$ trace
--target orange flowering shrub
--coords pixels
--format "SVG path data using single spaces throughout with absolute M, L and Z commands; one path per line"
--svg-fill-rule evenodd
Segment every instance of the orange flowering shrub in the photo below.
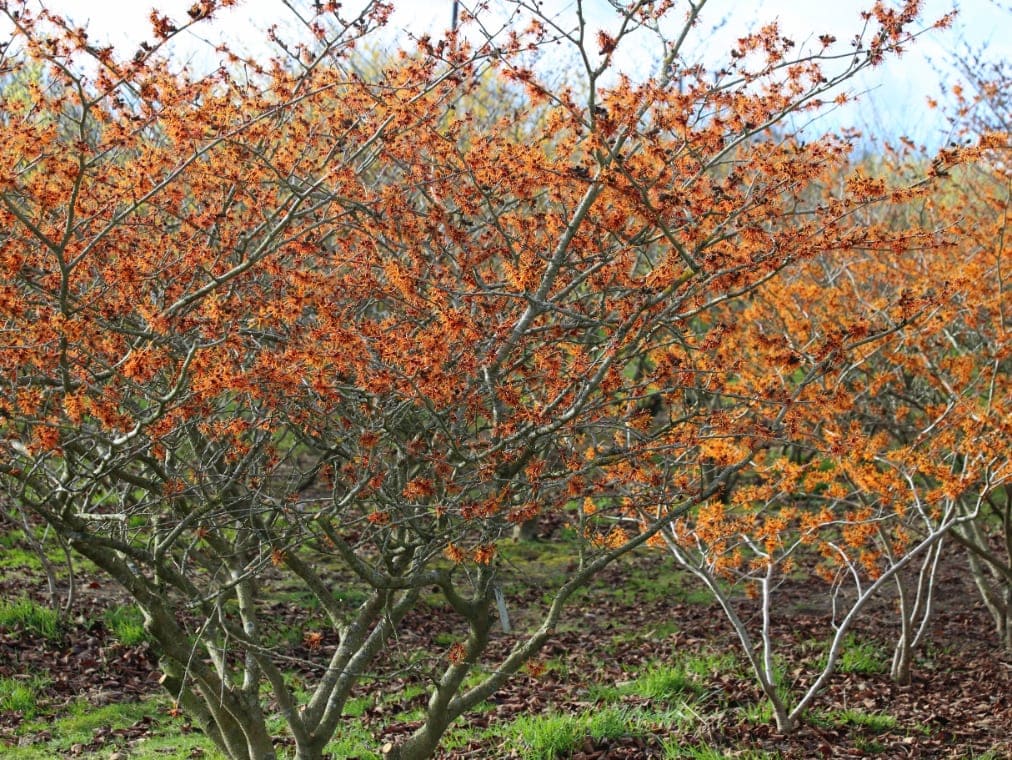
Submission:
M 424 724 L 387 752 L 391 758 L 429 757 L 451 721 L 484 699 L 538 652 L 573 591 L 609 562 L 656 536 L 702 547 L 718 576 L 762 572 L 794 526 L 818 546 L 824 521 L 801 510 L 783 513 L 773 488 L 813 478 L 847 546 L 869 540 L 868 523 L 842 460 L 822 483 L 809 449 L 857 453 L 862 488 L 873 488 L 876 439 L 859 426 L 814 424 L 813 408 L 847 409 L 847 363 L 928 307 L 932 293 L 882 294 L 874 319 L 810 321 L 804 302 L 818 302 L 819 281 L 805 280 L 839 252 L 905 246 L 905 234 L 864 220 L 875 205 L 919 203 L 926 188 L 847 171 L 851 141 L 845 134 L 805 142 L 782 132 L 785 115 L 817 111 L 841 82 L 906 42 L 919 3 L 869 12 L 867 34 L 840 58 L 828 35 L 816 51 L 801 51 L 772 24 L 740 39 L 718 72 L 685 61 L 685 40 L 696 28 L 701 5 L 641 1 L 616 8 L 612 23 L 585 49 L 584 20 L 536 16 L 499 39 L 481 39 L 480 30 L 420 38 L 391 59 L 363 67 L 356 53 L 389 18 L 390 5 L 371 1 L 359 17 L 345 17 L 338 3 L 305 4 L 306 41 L 283 42 L 276 58 L 247 60 L 222 48 L 223 68 L 200 78 L 163 52 L 175 35 L 216 15 L 229 0 L 204 0 L 183 21 L 152 13 L 152 37 L 128 52 L 94 47 L 84 30 L 22 2 L 2 5 L 11 27 L 0 151 L 0 320 L 0 484 L 11 503 L 47 524 L 122 586 L 141 607 L 172 694 L 229 758 L 274 757 L 268 711 L 279 710 L 301 758 L 318 757 L 340 724 L 349 694 L 365 675 L 394 664 L 389 651 L 424 590 L 437 589 L 462 637 L 449 657 L 425 652 L 410 666 L 431 691 Z M 497 610 L 506 630 L 504 583 L 520 581 L 495 547 L 514 525 L 553 510 L 579 522 L 580 560 L 539 619 L 475 685 L 463 685 L 487 651 Z M 316 598 L 305 699 L 285 680 L 267 595 L 279 576 Z M 660 66 L 637 79 L 614 68 L 634 32 L 655 35 Z M 543 74 L 535 54 L 555 42 L 574 47 L 583 65 L 568 85 Z M 359 589 L 361 605 L 349 611 L 331 586 Z M 957 485 L 935 472 L 941 503 Z
M 671 523 L 663 533 L 670 553 L 721 598 L 784 731 L 791 728 L 832 672 L 836 647 L 861 609 L 886 582 L 897 587 L 901 632 L 893 665 L 894 678 L 909 681 L 912 651 L 927 629 L 934 569 L 947 538 L 982 547 L 981 534 L 1007 506 L 1006 485 L 1010 476 L 1008 350 L 1002 270 L 1005 198 L 990 198 L 985 205 L 1000 216 L 965 217 L 972 205 L 960 182 L 994 162 L 1002 143 L 989 133 L 961 148 L 947 148 L 929 165 L 899 154 L 887 154 L 884 167 L 858 166 L 825 183 L 877 194 L 890 202 L 858 214 L 864 241 L 845 250 L 817 254 L 757 288 L 748 298 L 729 303 L 718 318 L 728 339 L 710 346 L 704 358 L 707 405 L 734 408 L 737 430 L 699 444 L 700 472 L 740 455 L 743 464 L 706 505 Z M 826 579 L 827 607 L 835 611 L 828 664 L 793 704 L 776 688 L 772 653 L 776 644 L 776 589 L 795 572 L 815 573 Z M 741 587 L 764 611 L 751 629 L 720 584 Z

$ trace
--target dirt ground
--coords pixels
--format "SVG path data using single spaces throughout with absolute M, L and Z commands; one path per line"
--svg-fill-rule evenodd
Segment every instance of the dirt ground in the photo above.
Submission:
M 787 758 L 853 758 L 873 756 L 889 758 L 1012 758 L 1012 656 L 1000 649 L 990 621 L 957 555 L 942 568 L 930 640 L 920 653 L 910 687 L 892 684 L 887 673 L 845 673 L 836 675 L 815 706 L 819 712 L 853 708 L 870 714 L 885 713 L 898 719 L 895 728 L 884 730 L 812 720 L 791 736 L 780 736 L 771 723 L 745 720 L 741 707 L 758 702 L 758 690 L 743 672 L 714 672 L 707 676 L 697 709 L 702 717 L 683 740 L 708 745 L 729 758 L 759 749 Z M 554 663 L 536 677 L 527 672 L 516 677 L 491 700 L 493 707 L 465 719 L 475 730 L 506 723 L 521 713 L 583 712 L 594 707 L 587 684 L 613 684 L 634 677 L 651 663 L 676 658 L 690 651 L 738 653 L 731 629 L 716 604 L 665 598 L 629 601 L 626 595 L 602 593 L 583 596 L 541 654 L 540 662 Z M 130 647 L 119 644 L 101 622 L 101 612 L 120 592 L 102 580 L 85 579 L 71 624 L 56 642 L 20 630 L 0 631 L 0 677 L 44 672 L 51 680 L 40 701 L 44 713 L 56 715 L 79 696 L 96 705 L 140 699 L 159 692 L 157 659 L 146 644 Z M 786 654 L 814 640 L 825 640 L 828 620 L 806 601 L 825 589 L 808 588 L 806 581 L 789 588 L 779 616 Z M 572 756 L 578 760 L 663 757 L 662 742 L 677 735 L 660 732 L 644 736 L 627 736 L 599 744 L 588 739 Z M 443 753 L 445 758 L 523 758 L 523 751 L 488 731 L 465 748 Z M 448 628 L 437 610 L 420 610 L 406 621 L 405 634 L 418 643 L 444 636 Z M 389 721 L 390 706 L 367 710 L 361 719 L 374 732 L 379 745 L 413 729 L 416 723 Z M 882 609 L 866 615 L 856 632 L 859 639 L 876 641 L 888 656 L 895 626 Z M 10 600 L 26 595 L 44 602 L 44 586 L 20 572 L 0 575 L 0 596 Z M 600 584 L 605 588 L 621 589 L 634 574 L 650 570 L 635 563 L 611 567 Z M 14 742 L 21 714 L 0 711 L 0 756 L 5 742 Z M 501 634 L 493 644 L 493 653 L 506 651 L 512 639 Z M 278 613 L 297 623 L 300 610 L 279 605 Z M 792 674 L 800 684 L 811 676 L 801 664 Z M 391 681 L 386 688 L 392 691 L 403 685 Z

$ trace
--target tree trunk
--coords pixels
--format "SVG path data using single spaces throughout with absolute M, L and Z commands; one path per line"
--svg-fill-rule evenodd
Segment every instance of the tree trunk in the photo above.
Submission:
M 890 670 L 890 676 L 893 681 L 899 685 L 904 686 L 910 685 L 912 678 L 912 649 L 903 637 L 898 640 Z
M 312 745 L 310 746 L 299 744 L 296 749 L 295 760 L 322 760 L 323 756 L 323 746 Z
M 397 745 L 389 743 L 382 748 L 383 760 L 425 760 L 433 755 L 437 749 L 441 738 L 448 725 L 446 720 L 434 720 L 430 717 L 424 725 L 401 744 Z
M 536 538 L 538 523 L 536 518 L 519 523 L 514 526 L 513 533 L 514 540 L 521 541 L 530 541 Z

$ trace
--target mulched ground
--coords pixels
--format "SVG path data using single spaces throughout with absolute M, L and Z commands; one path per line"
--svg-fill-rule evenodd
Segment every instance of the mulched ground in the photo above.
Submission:
M 805 725 L 789 737 L 778 734 L 773 724 L 756 726 L 743 720 L 739 708 L 757 703 L 761 694 L 749 679 L 729 673 L 713 673 L 704 684 L 704 703 L 712 707 L 692 735 L 680 735 L 685 745 L 702 744 L 720 750 L 727 758 L 759 749 L 780 754 L 783 758 L 970 758 L 990 751 L 995 758 L 1012 758 L 1012 655 L 999 647 L 989 616 L 978 601 L 974 587 L 958 562 L 949 562 L 940 573 L 934 621 L 926 657 L 922 651 L 910 686 L 896 686 L 887 674 L 837 674 L 813 706 L 816 712 L 852 708 L 868 713 L 884 713 L 897 718 L 897 728 L 882 732 L 855 726 Z M 606 600 L 582 613 L 574 628 L 555 635 L 543 657 L 559 658 L 567 664 L 565 677 L 553 670 L 537 679 L 522 675 L 500 693 L 493 714 L 469 721 L 480 727 L 533 709 L 580 712 L 596 707 L 586 696 L 587 682 L 614 683 L 636 676 L 650 663 L 671 660 L 688 651 L 739 653 L 737 641 L 718 606 L 659 602 L 632 605 Z M 664 757 L 659 736 L 631 738 L 595 746 L 589 739 L 573 760 Z M 811 614 L 791 615 L 777 635 L 788 657 L 804 642 L 826 639 L 829 617 Z M 893 625 L 879 623 L 881 611 L 872 610 L 857 628 L 858 640 L 875 640 L 891 656 Z M 523 754 L 504 743 L 475 744 L 465 751 L 442 755 L 446 758 L 523 758 Z M 619 650 L 610 644 L 616 635 L 624 642 L 631 630 L 648 631 L 665 620 L 675 620 L 679 630 L 669 635 L 623 644 Z M 812 589 L 798 583 L 781 597 L 786 610 L 811 600 Z M 620 589 L 630 569 L 616 566 L 608 571 L 607 584 Z M 813 672 L 798 673 L 799 685 Z
M 730 757 L 756 749 L 779 752 L 785 758 L 970 758 L 990 750 L 996 758 L 1012 758 L 1012 657 L 999 647 L 992 625 L 959 561 L 951 561 L 942 571 L 928 656 L 922 657 L 910 686 L 895 686 L 886 675 L 838 674 L 816 704 L 818 711 L 852 707 L 868 713 L 882 712 L 898 718 L 898 728 L 882 732 L 854 726 L 806 725 L 790 736 L 778 735 L 773 725 L 753 725 L 742 719 L 740 708 L 758 700 L 757 688 L 744 676 L 715 672 L 702 684 L 706 710 L 691 735 L 680 735 L 687 744 L 706 743 Z M 561 632 L 554 636 L 539 659 L 555 664 L 536 678 L 526 672 L 516 677 L 492 700 L 494 708 L 466 719 L 475 728 L 508 722 L 518 714 L 557 711 L 583 712 L 596 707 L 587 694 L 588 683 L 614 683 L 632 679 L 649 664 L 693 651 L 738 652 L 731 630 L 716 605 L 687 604 L 665 599 L 633 604 L 602 596 L 592 609 L 582 602 L 572 607 Z M 0 632 L 0 676 L 43 672 L 53 680 L 43 697 L 43 710 L 54 715 L 81 696 L 96 705 L 137 699 L 159 692 L 156 658 L 146 645 L 125 648 L 100 623 L 102 609 L 120 596 L 112 585 L 93 581 L 82 589 L 72 624 L 57 644 L 20 631 Z M 576 760 L 662 758 L 661 736 L 627 737 L 599 745 L 588 739 L 572 757 Z M 424 645 L 441 637 L 442 645 L 430 644 L 433 653 L 446 650 L 447 619 L 434 610 L 421 610 L 408 619 L 401 645 Z M 414 729 L 414 724 L 389 720 L 392 713 L 421 704 L 422 696 L 398 705 L 378 703 L 361 718 L 375 728 L 380 745 Z M 784 640 L 796 644 L 825 636 L 826 617 L 808 610 L 785 619 Z M 523 758 L 522 750 L 513 743 L 489 740 L 440 756 L 444 758 Z M 43 589 L 16 572 L 0 579 L 0 596 L 9 599 L 27 595 L 44 602 Z M 857 634 L 890 646 L 891 624 L 883 613 L 867 615 Z M 0 756 L 5 742 L 13 743 L 21 715 L 0 712 Z M 617 589 L 635 569 L 619 566 L 609 569 L 603 582 Z M 663 621 L 675 621 L 677 632 L 632 639 L 630 631 L 653 631 Z M 811 591 L 802 584 L 788 590 L 784 609 L 794 609 Z M 305 613 L 279 604 L 277 613 L 295 623 Z M 501 633 L 492 646 L 493 653 L 503 653 L 512 641 Z M 146 735 L 150 727 L 143 722 L 127 730 L 127 739 Z M 99 750 L 115 737 L 98 735 L 88 751 Z M 391 694 L 404 683 L 390 678 L 383 689 Z M 306 649 L 295 654 L 319 657 Z M 324 651 L 335 642 L 324 641 Z

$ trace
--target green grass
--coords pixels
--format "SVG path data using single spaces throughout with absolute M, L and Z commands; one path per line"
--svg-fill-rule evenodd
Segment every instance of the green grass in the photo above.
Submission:
M 362 696 L 349 699 L 345 704 L 344 711 L 344 715 L 350 718 L 357 718 L 362 716 L 374 703 L 374 699 L 370 696 Z
M 630 644 L 635 644 L 645 639 L 654 640 L 663 640 L 675 634 L 681 629 L 676 620 L 666 620 L 662 619 L 654 622 L 642 630 L 631 630 L 627 631 L 617 630 L 613 633 L 608 644 L 609 651 L 619 656 Z
M 644 733 L 643 727 L 640 726 L 639 713 L 619 706 L 611 706 L 599 711 L 591 711 L 587 719 L 586 732 L 595 741 L 614 739 L 630 735 L 640 735 Z
M 299 586 L 295 585 L 278 588 L 272 600 L 281 603 L 293 604 L 301 610 L 316 613 L 321 610 L 321 604 L 315 593 Z M 370 595 L 366 588 L 356 587 L 353 580 L 342 578 L 329 581 L 333 584 L 333 598 L 346 610 L 353 610 L 363 603 Z
M 722 653 L 710 652 L 690 655 L 686 658 L 683 665 L 687 672 L 701 678 L 708 677 L 716 673 L 735 672 L 739 671 L 739 660 L 734 654 L 727 652 Z
M 764 698 L 760 701 L 749 704 L 741 708 L 741 713 L 746 721 L 754 725 L 765 725 L 771 723 L 774 717 L 774 713 L 772 704 L 769 700 Z
M 520 715 L 505 727 L 488 729 L 478 737 L 456 734 L 450 739 L 453 747 L 463 747 L 471 738 L 504 739 L 511 746 L 520 746 L 523 757 L 533 760 L 549 760 L 568 757 L 589 740 L 600 743 L 626 736 L 641 736 L 664 733 L 671 730 L 690 731 L 701 722 L 709 709 L 699 703 L 703 677 L 719 662 L 727 662 L 727 655 L 704 654 L 685 657 L 674 663 L 656 663 L 649 666 L 634 680 L 615 686 L 594 683 L 588 686 L 588 697 L 601 704 L 590 710 L 576 714 L 551 713 L 540 715 Z M 637 698 L 649 700 L 647 704 L 637 703 Z
M 850 725 L 864 727 L 876 732 L 882 732 L 892 730 L 898 727 L 898 721 L 894 716 L 883 713 L 869 713 L 850 708 L 831 712 L 828 717 L 837 725 L 842 726 Z
M 855 748 L 866 754 L 879 754 L 886 751 L 887 747 L 883 744 L 873 739 L 869 739 L 862 737 L 856 737 L 854 740 L 854 744 Z
M 684 746 L 674 742 L 664 744 L 664 760 L 724 760 L 732 758 L 736 760 L 777 760 L 782 756 L 778 753 L 773 753 L 757 750 L 736 751 L 729 755 L 725 755 L 718 749 L 699 744 Z
M 128 702 L 96 707 L 83 700 L 78 700 L 65 709 L 60 717 L 52 720 L 25 720 L 18 729 L 18 734 L 26 739 L 44 737 L 42 741 L 27 743 L 21 746 L 0 746 L 0 752 L 5 760 L 50 760 L 54 758 L 71 756 L 75 745 L 88 746 L 94 739 L 97 732 L 127 729 L 142 721 L 149 721 L 150 734 L 141 740 L 128 743 L 124 739 L 112 736 L 109 742 L 96 751 L 79 755 L 88 760 L 106 758 L 117 749 L 128 749 L 130 760 L 185 760 L 198 756 L 206 760 L 225 760 L 209 740 L 197 731 L 184 731 L 185 722 L 168 714 L 169 702 L 163 697 L 136 702 Z
M 533 760 L 550 760 L 570 754 L 579 746 L 585 733 L 580 716 L 560 714 L 520 716 L 509 725 L 508 733 L 523 745 L 527 751 L 525 755 Z
M 352 610 L 358 607 L 368 599 L 369 595 L 368 591 L 363 589 L 345 588 L 340 591 L 334 591 L 334 598 L 344 606 L 347 610 Z M 318 604 L 318 600 L 314 599 L 314 603 Z
M 508 737 L 525 747 L 524 756 L 536 760 L 551 760 L 568 756 L 583 745 L 589 737 L 594 743 L 632 735 L 643 735 L 647 730 L 648 718 L 642 712 L 616 705 L 577 714 L 520 715 L 508 726 L 505 732 Z
M 433 638 L 435 644 L 442 647 L 448 647 L 460 640 L 459 639 L 459 635 L 455 632 L 437 632 Z
M 594 599 L 601 594 L 629 603 L 656 602 L 660 601 L 677 603 L 707 605 L 713 603 L 714 599 L 711 593 L 687 575 L 677 572 L 658 572 L 657 560 L 651 563 L 638 561 L 638 557 L 634 557 L 622 566 L 629 571 L 620 586 L 614 586 L 604 580 L 594 580 L 582 594 Z
M 845 674 L 856 674 L 871 675 L 880 674 L 888 671 L 888 662 L 881 648 L 873 642 L 858 641 L 854 636 L 848 636 L 844 643 L 842 651 L 836 665 L 837 672 Z
M 134 605 L 123 605 L 109 608 L 103 615 L 103 622 L 107 629 L 111 631 L 121 643 L 127 646 L 134 646 L 143 642 L 147 638 L 143 623 L 143 616 L 140 610 Z
M 15 528 L 0 535 L 0 569 L 11 571 L 22 571 L 29 573 L 42 571 L 43 565 L 38 553 L 33 547 L 37 543 L 45 553 L 46 559 L 52 564 L 57 575 L 62 576 L 66 574 L 66 556 L 63 550 L 48 534 L 44 526 L 33 530 L 33 535 L 29 538 L 22 529 Z
M 697 696 L 703 692 L 706 679 L 718 672 L 736 671 L 738 667 L 737 657 L 729 653 L 704 652 L 686 655 L 673 663 L 660 662 L 647 665 L 644 671 L 634 680 L 614 689 L 618 694 L 633 695 L 653 700 L 671 700 Z M 599 697 L 607 699 L 608 691 L 599 691 Z
M 19 628 L 27 632 L 33 633 L 45 639 L 56 640 L 60 637 L 58 612 L 24 597 L 10 602 L 4 601 L 0 603 L 0 629 L 14 630 Z
M 324 754 L 334 758 L 355 758 L 359 760 L 381 760 L 381 756 L 376 750 L 376 741 L 375 736 L 356 723 L 350 723 L 338 728 L 337 738 L 328 744 Z
M 0 712 L 20 712 L 25 720 L 33 719 L 39 712 L 39 695 L 46 687 L 50 683 L 50 679 L 45 676 L 20 677 L 0 678 Z
M 701 687 L 682 664 L 674 665 L 655 665 L 625 688 L 626 693 L 638 695 L 649 699 L 666 700 L 671 700 L 687 694 L 695 694 L 701 692 Z
M 27 542 L 27 538 L 23 529 L 19 528 L 14 528 L 0 535 L 0 547 L 9 550 L 24 546 Z M 44 528 L 40 527 L 34 531 L 33 539 L 37 540 L 41 540 L 45 538 L 45 532 Z
M 664 756 L 665 760 L 724 760 L 724 755 L 718 750 L 708 747 L 700 745 L 695 745 L 683 746 L 675 742 L 664 744 Z
M 42 571 L 42 563 L 39 557 L 35 552 L 20 547 L 5 548 L 0 557 L 0 569 L 9 570 Z

